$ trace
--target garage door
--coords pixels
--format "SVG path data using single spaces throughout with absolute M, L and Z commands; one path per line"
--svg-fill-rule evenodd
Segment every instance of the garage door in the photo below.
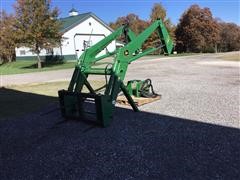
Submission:
M 105 38 L 105 35 L 103 34 L 76 34 L 74 38 L 75 50 L 78 57 L 79 58 L 82 53 L 88 48 L 95 44 L 104 38 Z M 104 49 L 104 50 L 100 52 L 98 56 L 103 55 L 106 53 L 106 49 Z

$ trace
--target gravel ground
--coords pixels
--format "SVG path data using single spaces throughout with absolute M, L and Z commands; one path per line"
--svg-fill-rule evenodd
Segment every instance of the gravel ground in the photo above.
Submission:
M 136 113 L 129 109 L 117 107 L 113 121 L 110 127 L 102 128 L 79 121 L 64 121 L 60 114 L 56 104 L 49 105 L 41 111 L 14 119 L 10 118 L 0 122 L 0 169 L 1 179 L 205 179 L 240 179 L 240 156 L 239 93 L 239 63 L 234 66 L 208 65 L 201 62 L 220 61 L 213 55 L 187 57 L 157 60 L 141 61 L 131 64 L 127 75 L 127 79 L 134 78 L 152 78 L 156 92 L 162 95 L 162 99 L 156 102 L 141 107 L 142 112 Z
M 240 62 L 231 62 L 219 60 L 215 55 L 206 55 L 204 56 L 188 57 L 180 58 L 164 59 L 144 61 L 131 65 L 128 72 L 127 79 L 135 79 L 136 77 L 140 79 L 151 78 L 153 82 L 155 91 L 163 96 L 160 101 L 143 106 L 141 110 L 179 117 L 215 124 L 239 128 L 240 126 Z

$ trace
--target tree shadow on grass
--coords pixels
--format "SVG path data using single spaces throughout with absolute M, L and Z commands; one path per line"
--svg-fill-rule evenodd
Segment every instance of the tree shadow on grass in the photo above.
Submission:
M 61 65 L 66 63 L 66 61 L 62 58 L 64 57 L 58 56 L 50 56 L 52 55 L 48 56 L 41 57 L 42 61 L 42 67 L 51 67 Z M 34 63 L 28 66 L 22 67 L 22 69 L 34 69 L 38 68 L 38 64 L 36 63 Z
M 57 102 L 57 98 L 53 97 L 35 94 L 24 92 L 18 91 L 11 89 L 4 88 L 0 88 L 0 120 L 3 118 L 19 116 L 19 115 L 23 115 L 30 112 L 35 111 L 36 111 L 51 103 Z
M 42 66 L 43 68 L 46 67 L 52 67 L 61 65 L 67 63 L 64 61 L 51 61 L 53 62 L 50 61 L 48 62 L 42 62 Z M 36 63 L 35 63 L 31 64 L 32 65 L 22 67 L 21 69 L 37 69 L 38 68 L 38 64 Z
M 240 129 L 204 123 L 191 120 L 146 112 L 140 112 L 136 113 L 131 110 L 123 108 L 116 108 L 113 120 L 109 127 L 103 128 L 79 121 L 64 120 L 61 116 L 57 104 L 44 108 L 40 111 L 17 118 L 8 119 L 0 122 L 0 135 L 1 139 L 0 157 L 1 175 L 2 179 L 116 179 L 125 179 L 129 178 L 142 179 L 239 179 L 240 155 Z M 1 91 L 1 99 L 5 93 L 9 94 L 14 93 L 12 102 L 16 100 L 15 96 L 22 96 L 34 102 L 43 98 L 49 98 L 49 102 L 55 102 L 50 97 L 5 89 Z M 5 106 L 9 103 L 5 101 Z

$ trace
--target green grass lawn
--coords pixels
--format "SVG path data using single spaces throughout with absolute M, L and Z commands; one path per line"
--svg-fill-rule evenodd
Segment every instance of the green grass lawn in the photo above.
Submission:
M 57 97 L 58 95 L 58 90 L 65 89 L 67 89 L 70 82 L 68 81 L 59 81 L 55 82 L 51 82 L 39 83 L 31 84 L 17 85 L 13 85 L 6 88 L 8 88 L 14 90 L 20 91 L 28 93 L 32 93 L 36 94 L 49 96 L 53 97 Z M 96 89 L 105 84 L 105 81 L 103 80 L 93 80 L 95 81 L 90 81 L 91 85 L 94 89 Z M 84 85 L 83 92 L 87 92 L 87 90 Z
M 67 89 L 69 82 L 67 81 L 60 81 L 58 82 L 52 82 L 36 84 L 19 85 L 11 86 L 4 88 L 0 88 L 0 108 L 1 106 L 0 120 L 4 118 L 15 117 L 21 116 L 30 113 L 35 112 L 40 110 L 46 106 L 52 103 L 57 103 L 58 101 L 58 90 L 65 89 Z M 101 86 L 106 82 L 104 81 L 91 81 L 91 84 L 94 89 L 96 89 Z M 82 91 L 87 92 L 86 88 L 85 87 Z
M 58 99 L 56 97 L 41 95 L 16 90 L 8 88 L 0 88 L 0 104 L 1 110 L 0 117 L 0 121 L 6 118 L 9 118 L 22 116 L 32 112 L 35 112 L 42 109 L 43 107 L 48 105 L 54 102 L 57 102 Z
M 57 82 L 36 83 L 34 84 L 16 85 L 13 85 L 6 88 L 23 92 L 36 94 L 41 95 L 49 96 L 53 97 L 57 97 L 58 95 L 58 90 L 63 89 L 67 89 L 69 84 L 69 82 L 67 81 L 59 81 Z
M 49 63 L 44 65 L 43 68 L 39 69 L 37 68 L 36 63 L 35 61 L 28 61 L 20 60 L 22 61 L 11 62 L 13 63 L 8 63 L 0 65 L 0 75 L 17 74 L 28 73 L 33 72 L 37 72 L 46 71 L 63 69 L 74 68 L 76 63 L 77 62 L 67 62 Z
M 228 54 L 220 56 L 221 59 L 229 61 L 240 61 L 240 53 L 238 52 L 237 52 L 233 54 Z
M 4 88 L 0 88 L 0 100 L 1 98 L 0 104 L 1 110 L 0 117 L 0 121 L 2 118 L 17 117 L 18 117 L 29 113 L 38 111 L 40 110 L 49 104 L 58 102 L 57 94 L 58 90 L 62 89 L 66 89 L 68 85 L 68 82 L 54 82 L 49 83 L 33 84 L 21 85 L 11 86 Z

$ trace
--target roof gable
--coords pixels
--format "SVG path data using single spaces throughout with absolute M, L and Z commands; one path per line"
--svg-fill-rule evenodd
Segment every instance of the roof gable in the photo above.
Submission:
M 86 13 L 85 13 L 74 16 L 70 16 L 65 18 L 61 18 L 58 20 L 62 23 L 60 31 L 63 32 L 65 32 L 73 28 L 85 20 L 90 17 L 93 17 L 95 19 L 104 26 L 111 31 L 113 31 L 110 27 L 99 18 L 97 16 L 90 12 Z

